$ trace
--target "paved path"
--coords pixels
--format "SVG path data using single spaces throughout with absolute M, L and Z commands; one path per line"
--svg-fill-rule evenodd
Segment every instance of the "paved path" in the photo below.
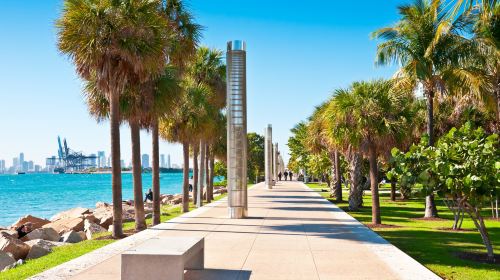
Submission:
M 187 271 L 185 279 L 268 279 L 272 280 L 285 279 L 440 279 L 427 269 L 344 212 L 299 182 L 281 182 L 272 190 L 266 190 L 262 184 L 258 184 L 249 191 L 249 218 L 240 220 L 227 219 L 226 200 L 222 200 L 115 243 L 38 275 L 35 279 L 120 279 L 120 252 L 153 236 L 205 236 L 205 271 Z

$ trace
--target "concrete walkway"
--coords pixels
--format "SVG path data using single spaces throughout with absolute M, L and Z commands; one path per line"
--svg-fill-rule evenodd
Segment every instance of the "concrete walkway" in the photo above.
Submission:
M 426 268 L 361 224 L 340 209 L 298 182 L 281 182 L 272 190 L 266 190 L 262 184 L 258 184 L 249 191 L 249 218 L 240 220 L 227 219 L 226 199 L 221 200 L 163 224 L 107 246 L 36 276 L 32 279 L 120 279 L 120 253 L 134 245 L 154 236 L 205 236 L 205 271 L 186 271 L 186 279 L 332 279 L 441 279 Z

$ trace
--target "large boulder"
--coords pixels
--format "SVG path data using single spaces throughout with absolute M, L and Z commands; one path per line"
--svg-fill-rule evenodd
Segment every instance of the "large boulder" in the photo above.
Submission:
M 34 245 L 42 247 L 50 251 L 52 248 L 57 247 L 64 245 L 66 245 L 65 243 L 61 242 L 50 241 L 41 239 L 34 239 L 36 240 L 31 240 L 24 243 L 31 247 L 36 246 Z
M 49 227 L 47 228 L 43 228 L 37 229 L 27 234 L 27 239 L 30 240 L 41 239 L 51 241 L 59 241 L 60 237 L 58 233 L 55 229 Z
M 76 218 L 82 218 L 85 216 L 83 215 L 90 214 L 91 212 L 91 210 L 87 208 L 78 207 L 62 212 L 61 212 L 53 216 L 50 220 L 51 222 L 56 221 L 61 219 Z
M 11 237 L 7 236 L 1 236 L 0 239 L 0 251 L 7 253 L 11 253 L 17 261 L 17 259 L 24 259 L 28 253 L 30 249 L 28 245 L 16 238 Z
M 30 249 L 28 255 L 27 253 L 26 259 L 35 259 L 46 255 L 50 253 L 52 249 L 48 249 L 44 247 L 37 245 L 32 245 Z
M 50 221 L 30 215 L 28 215 L 21 218 L 11 225 L 11 228 L 14 229 L 20 227 L 20 226 L 29 222 L 32 224 L 32 229 L 36 229 L 40 228 L 45 225 L 49 223 L 50 223 Z
M 174 196 L 169 202 L 169 204 L 174 205 L 182 203 L 182 196 L 178 195 Z
M 98 221 L 95 216 L 94 214 L 85 214 L 84 217 L 85 220 L 89 220 L 89 221 L 94 223 L 98 222 Z
M 93 214 L 95 218 L 95 223 L 96 223 L 105 228 L 107 228 L 112 224 L 113 220 L 113 213 L 111 208 L 102 207 L 97 209 L 96 209 L 94 213 Z
M 77 243 L 83 241 L 83 239 L 81 235 L 79 233 L 72 230 L 63 234 L 60 240 L 61 242 L 68 243 Z
M 52 228 L 56 230 L 60 235 L 70 231 L 82 231 L 83 229 L 84 223 L 84 219 L 82 218 L 63 218 L 45 225 L 44 224 L 43 228 Z
M 16 260 L 9 254 L 0 251 L 0 271 L 2 271 L 6 268 L 16 263 Z
M 84 226 L 84 230 L 86 237 L 86 239 L 91 240 L 92 238 L 96 233 L 104 232 L 108 231 L 105 228 L 95 223 L 93 223 L 87 220 L 85 220 Z

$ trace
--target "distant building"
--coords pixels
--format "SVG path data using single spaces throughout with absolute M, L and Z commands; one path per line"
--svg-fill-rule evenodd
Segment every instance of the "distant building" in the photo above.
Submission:
M 143 154 L 142 157 L 142 167 L 144 168 L 148 168 L 150 167 L 149 160 L 149 155 L 147 154 Z
M 32 161 L 28 161 L 30 162 L 24 162 L 26 163 L 26 167 L 24 171 L 28 171 L 33 172 L 34 170 L 34 162 Z
M 121 168 L 125 168 L 126 166 L 125 165 L 125 161 L 123 160 L 120 161 L 121 167 Z
M 97 159 L 98 163 L 97 161 L 97 167 L 102 168 L 106 167 L 106 159 L 105 152 L 103 151 L 98 151 Z
M 171 164 L 171 158 L 169 153 L 167 156 L 167 168 L 171 168 L 172 167 Z
M 16 156 L 14 159 L 13 157 L 13 162 L 12 166 L 13 172 L 15 172 L 19 170 L 19 160 Z
M 19 156 L 18 169 L 23 172 L 28 171 L 23 167 L 25 167 L 24 162 L 25 162 L 24 159 L 24 153 L 21 152 Z
M 6 171 L 5 160 L 0 160 L 0 173 L 5 173 Z
M 165 156 L 166 155 L 162 154 L 160 156 L 160 166 L 161 168 L 165 168 L 166 167 L 165 164 Z
M 42 171 L 42 167 L 39 165 L 35 165 L 34 168 L 34 172 L 38 172 L 37 173 Z

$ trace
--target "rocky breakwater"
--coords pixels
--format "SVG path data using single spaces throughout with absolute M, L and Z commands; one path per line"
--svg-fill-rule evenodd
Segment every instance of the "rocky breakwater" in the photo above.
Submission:
M 27 260 L 41 257 L 50 253 L 54 247 L 72 244 L 87 240 L 93 239 L 104 232 L 112 231 L 113 213 L 113 206 L 104 202 L 97 202 L 95 209 L 78 207 L 56 214 L 49 220 L 29 215 L 22 217 L 8 228 L 0 229 L 0 272 L 21 265 Z M 133 201 L 124 201 L 122 204 L 123 213 L 122 218 L 124 222 L 133 221 L 135 216 Z M 161 205 L 174 205 L 182 203 L 182 196 L 165 194 L 160 197 Z M 146 218 L 152 217 L 152 203 L 145 203 L 145 212 Z M 24 225 L 29 225 L 29 231 L 19 238 L 18 229 Z

